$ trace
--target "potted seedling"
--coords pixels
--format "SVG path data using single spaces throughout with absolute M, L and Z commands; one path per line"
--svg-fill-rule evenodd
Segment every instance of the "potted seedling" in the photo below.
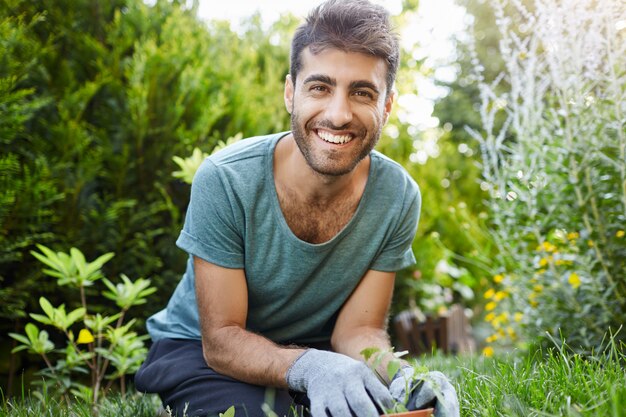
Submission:
M 424 366 L 411 365 L 414 369 L 413 376 L 404 380 L 405 385 L 404 396 L 400 401 L 395 401 L 392 407 L 385 410 L 381 417 L 431 417 L 433 413 L 433 408 L 409 411 L 405 405 L 409 399 L 411 392 L 420 385 L 417 381 L 425 381 L 428 371 Z M 392 357 L 388 361 L 386 369 L 388 380 L 393 380 L 394 376 L 402 369 L 403 363 L 400 358 L 405 355 L 408 351 L 396 352 L 391 349 L 383 349 L 372 347 L 364 349 L 361 353 L 366 362 L 381 380 L 386 381 L 379 373 L 378 369 L 383 361 L 387 358 Z M 403 365 L 406 366 L 406 361 Z

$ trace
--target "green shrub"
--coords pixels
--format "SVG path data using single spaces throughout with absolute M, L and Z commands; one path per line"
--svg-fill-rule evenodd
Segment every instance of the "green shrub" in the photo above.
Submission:
M 30 317 L 38 322 L 55 328 L 66 337 L 67 341 L 65 348 L 56 349 L 46 330 L 40 330 L 33 322 L 25 325 L 25 334 L 10 333 L 11 337 L 20 343 L 12 352 L 25 350 L 42 357 L 47 367 L 41 373 L 46 392 L 57 392 L 63 397 L 69 399 L 69 393 L 86 401 L 97 403 L 101 394 L 106 394 L 114 381 L 119 380 L 122 397 L 126 392 L 125 376 L 136 372 L 148 353 L 143 342 L 148 336 L 140 336 L 131 329 L 137 320 L 125 322 L 126 314 L 131 307 L 146 304 L 146 297 L 157 290 L 150 286 L 150 281 L 142 278 L 132 281 L 122 273 L 122 282 L 115 285 L 103 276 L 101 269 L 113 256 L 111 252 L 88 263 L 82 252 L 73 247 L 69 253 L 55 253 L 45 246 L 39 245 L 40 252 L 31 253 L 48 268 L 42 272 L 55 278 L 59 287 L 68 286 L 78 291 L 80 296 L 79 307 L 66 311 L 65 303 L 55 308 L 44 296 L 38 300 L 44 314 L 31 313 Z M 109 290 L 103 292 L 103 296 L 114 301 L 119 309 L 117 314 L 95 314 L 89 309 L 85 289 L 92 286 L 101 278 Z M 80 330 L 77 335 L 74 330 L 79 326 Z M 50 355 L 58 358 L 53 362 Z M 105 379 L 110 381 L 105 386 Z
M 287 129 L 289 124 L 280 93 L 288 67 L 287 32 L 296 21 L 288 18 L 268 30 L 262 30 L 259 18 L 251 19 L 238 35 L 224 22 L 201 22 L 188 2 L 160 0 L 150 7 L 140 0 L 74 1 L 52 1 L 0 0 L 0 243 L 0 341 L 5 342 L 7 331 L 22 332 L 27 311 L 34 311 L 41 295 L 57 306 L 73 295 L 67 288 L 42 279 L 42 271 L 29 253 L 37 242 L 53 248 L 81 247 L 89 259 L 110 251 L 120 255 L 102 267 L 108 276 L 150 276 L 159 290 L 152 302 L 136 314 L 139 324 L 164 305 L 183 272 L 187 255 L 174 246 L 188 200 L 189 186 L 170 175 L 176 167 L 172 156 L 190 154 L 195 147 L 208 154 L 222 141 L 241 132 L 249 136 Z M 107 302 L 98 287 L 85 289 L 96 312 L 106 308 Z M 0 374 L 6 374 L 6 366 L 0 363 Z
M 478 66 L 477 76 L 480 81 L 482 132 L 472 131 L 482 148 L 484 180 L 489 188 L 490 224 L 500 252 L 495 261 L 498 274 L 494 288 L 488 290 L 487 317 L 494 331 L 487 341 L 516 339 L 520 335 L 532 340 L 549 334 L 557 338 L 562 334 L 572 346 L 587 350 L 597 347 L 608 328 L 615 330 L 626 321 L 626 243 L 624 228 L 626 221 L 626 139 L 624 97 L 626 93 L 626 32 L 620 25 L 626 18 L 626 11 L 619 1 L 608 0 L 601 5 L 587 0 L 573 0 L 566 3 L 550 0 L 536 2 L 534 10 L 528 10 L 518 0 L 512 3 L 515 13 L 508 15 L 500 1 L 492 2 L 501 36 L 500 53 L 505 63 L 505 71 L 495 79 L 484 79 Z M 494 124 L 495 117 L 505 114 L 506 122 L 500 130 Z

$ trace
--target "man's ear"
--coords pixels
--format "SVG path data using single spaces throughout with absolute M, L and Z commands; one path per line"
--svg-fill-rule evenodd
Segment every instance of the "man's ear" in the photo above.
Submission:
M 287 111 L 287 112 L 291 114 L 293 106 L 293 99 L 295 86 L 294 86 L 292 78 L 290 74 L 287 74 L 285 81 L 284 94 L 284 101 Z
M 384 106 L 383 121 L 383 125 L 387 122 L 392 109 L 395 98 L 396 93 L 394 88 L 390 93 L 388 97 L 386 98 Z

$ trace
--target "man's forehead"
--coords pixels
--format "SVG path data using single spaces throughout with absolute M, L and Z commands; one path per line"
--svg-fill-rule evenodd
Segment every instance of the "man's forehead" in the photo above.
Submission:
M 301 57 L 302 67 L 297 77 L 301 79 L 306 78 L 305 74 L 318 73 L 326 75 L 332 78 L 337 77 L 344 77 L 362 79 L 367 79 L 373 82 L 379 83 L 384 83 L 386 78 L 387 66 L 386 61 L 379 57 L 359 52 L 353 52 L 331 47 L 318 50 L 312 50 L 309 46 L 301 51 Z

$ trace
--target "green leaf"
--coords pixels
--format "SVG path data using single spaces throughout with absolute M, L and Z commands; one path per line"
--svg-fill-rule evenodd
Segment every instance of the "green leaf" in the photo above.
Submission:
M 371 357 L 375 354 L 380 352 L 380 349 L 376 347 L 369 347 L 364 349 L 359 353 L 366 359 L 364 360 L 369 361 Z
M 387 373 L 390 380 L 394 379 L 393 378 L 401 368 L 401 364 L 399 360 L 393 360 L 388 363 L 387 369 Z
M 15 333 L 9 333 L 9 336 L 26 345 L 30 345 L 30 342 L 28 338 L 23 335 Z
M 33 319 L 41 323 L 49 325 L 53 325 L 53 321 L 48 317 L 43 315 L 32 313 L 30 313 L 29 316 Z
M 114 257 L 116 255 L 112 252 L 110 252 L 103 255 L 102 255 L 95 260 L 91 262 L 87 265 L 86 272 L 89 276 L 90 275 L 98 271 L 102 268 L 104 264 Z
M 38 336 L 39 330 L 35 325 L 31 323 L 27 323 L 25 327 L 25 332 L 29 339 L 31 343 L 37 340 Z
M 53 319 L 54 317 L 54 313 L 55 309 L 54 308 L 48 300 L 44 297 L 40 297 L 39 302 L 43 310 L 49 318 Z
M 220 417 L 235 417 L 235 408 L 234 406 L 230 406 L 224 413 L 220 413 L 219 416 Z
M 76 248 L 72 247 L 70 250 L 71 258 L 74 265 L 78 271 L 80 277 L 85 278 L 86 276 L 86 261 L 84 256 L 81 251 Z
M 66 328 L 70 327 L 71 325 L 79 319 L 85 316 L 86 310 L 85 308 L 81 307 L 74 310 L 68 314 L 65 323 Z

